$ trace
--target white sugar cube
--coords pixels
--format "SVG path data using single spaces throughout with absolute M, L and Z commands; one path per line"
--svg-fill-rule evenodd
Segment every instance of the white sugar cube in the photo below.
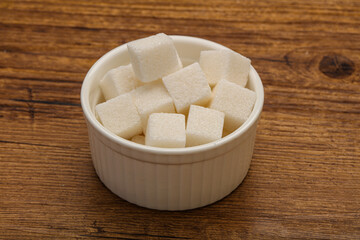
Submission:
M 169 113 L 154 113 L 150 115 L 145 136 L 145 144 L 151 146 L 157 147 L 178 148 L 185 147 L 186 138 L 185 127 L 185 116 L 181 114 Z
M 151 113 L 157 113 L 161 112 L 174 113 L 175 111 L 172 99 L 167 91 L 161 81 L 155 81 L 157 82 L 150 83 L 135 89 L 133 96 L 134 96 L 136 106 L 140 116 L 144 132 L 145 134 L 148 118 Z
M 131 64 L 122 66 L 112 69 L 106 73 L 100 82 L 100 87 L 103 93 L 105 99 L 108 100 L 124 93 L 129 92 L 142 84 L 139 79 L 136 78 L 132 68 Z
M 232 82 L 225 80 L 221 80 L 214 89 L 214 96 L 210 104 L 210 108 L 220 111 L 225 113 L 225 117 L 224 128 L 229 131 L 234 131 L 244 123 L 250 115 L 256 100 L 256 93 L 246 88 L 244 88 Z
M 135 105 L 132 98 L 131 93 L 126 93 L 102 103 L 98 104 L 96 107 L 96 111 L 103 126 L 115 134 L 119 136 L 124 138 L 129 139 L 134 136 L 141 133 L 142 131 L 141 121 Z
M 182 68 L 182 64 L 178 55 L 177 51 L 171 38 L 164 33 L 160 33 L 149 37 L 133 41 L 127 44 L 128 50 L 133 68 L 136 76 L 143 82 L 149 82 L 154 81 L 161 78 Z
M 132 143 L 133 142 L 143 145 L 145 145 L 145 136 L 143 135 L 137 135 L 131 138 Z
M 213 50 L 201 51 L 200 56 L 199 63 L 205 74 L 211 86 L 215 85 L 222 79 L 238 84 L 243 87 L 247 84 L 251 61 L 247 58 L 238 53 L 231 50 L 223 49 L 225 50 Z
M 224 121 L 225 113 L 212 109 L 201 107 L 202 106 L 191 105 L 190 108 L 187 122 L 186 131 L 186 146 L 195 146 L 208 143 L 219 139 L 222 137 Z
M 163 82 L 170 95 L 174 101 L 175 107 L 178 113 L 186 114 L 189 109 L 190 105 L 194 104 L 199 105 L 206 105 L 211 97 L 211 90 L 204 73 L 197 62 L 182 69 L 163 78 Z

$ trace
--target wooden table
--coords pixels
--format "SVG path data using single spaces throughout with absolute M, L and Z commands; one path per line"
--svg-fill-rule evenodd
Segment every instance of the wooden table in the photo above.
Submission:
M 293 238 L 306 239 L 360 239 L 360 4 L 358 0 L 332 1 L 216 1 L 128 1 L 66 0 L 24 1 L 2 0 L 0 6 L 0 239 L 98 238 L 103 239 L 241 239 L 257 238 L 264 239 Z M 80 104 L 80 90 L 85 74 L 96 60 L 108 51 L 126 42 L 154 34 L 159 32 L 200 37 L 221 43 L 249 57 L 262 78 L 265 89 L 265 104 L 259 125 L 251 168 L 244 182 L 228 197 L 208 207 L 184 212 L 164 212 L 145 209 L 126 202 L 110 192 L 99 180 L 92 165 L 86 127 Z

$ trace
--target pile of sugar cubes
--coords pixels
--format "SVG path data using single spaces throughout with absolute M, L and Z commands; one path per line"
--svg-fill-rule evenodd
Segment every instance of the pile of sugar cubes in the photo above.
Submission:
M 188 147 L 204 144 L 220 139 L 224 132 L 230 133 L 240 127 L 248 119 L 256 100 L 256 93 L 244 87 L 247 83 L 250 67 L 250 59 L 230 50 L 208 50 L 200 52 L 200 60 L 184 68 L 171 38 L 163 33 L 133 41 L 127 44 L 128 51 L 131 63 L 125 66 L 120 66 L 107 72 L 100 82 L 102 92 L 106 101 L 96 106 L 96 113 L 103 126 L 118 136 L 140 144 L 157 147 L 175 148 Z

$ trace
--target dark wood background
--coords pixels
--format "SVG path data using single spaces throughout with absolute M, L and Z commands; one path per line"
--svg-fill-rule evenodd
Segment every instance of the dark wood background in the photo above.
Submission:
M 165 1 L 159 0 L 145 1 L 51 0 L 26 1 L 0 0 L 0 239 L 98 238 L 103 239 L 276 239 L 280 238 L 319 239 L 360 239 L 360 2 L 356 0 L 340 1 L 315 0 L 311 1 L 231 1 L 209 0 Z M 223 44 L 249 57 L 262 78 L 265 89 L 265 103 L 258 131 L 251 169 L 243 183 L 230 196 L 208 207 L 184 212 L 163 212 L 137 207 L 115 196 L 99 181 L 91 162 L 87 132 L 80 105 L 80 88 L 86 73 L 95 61 L 108 51 L 131 40 L 148 36 L 159 32 L 200 37 Z

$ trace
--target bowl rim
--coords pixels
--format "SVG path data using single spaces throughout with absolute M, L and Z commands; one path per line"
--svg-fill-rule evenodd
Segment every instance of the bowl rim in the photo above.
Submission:
M 111 141 L 128 148 L 141 152 L 153 154 L 168 155 L 185 155 L 201 153 L 218 148 L 233 141 L 245 133 L 250 127 L 254 125 L 259 118 L 264 104 L 264 90 L 262 82 L 258 74 L 251 64 L 250 74 L 253 79 L 253 82 L 257 98 L 252 111 L 248 119 L 237 129 L 228 135 L 218 140 L 205 144 L 191 147 L 177 148 L 164 148 L 142 145 L 120 137 L 109 131 L 97 120 L 90 107 L 89 95 L 92 75 L 96 72 L 103 62 L 108 58 L 127 48 L 127 42 L 113 49 L 106 53 L 95 62 L 87 73 L 82 84 L 80 97 L 82 109 L 87 122 L 101 134 Z M 211 49 L 230 49 L 222 45 L 209 40 L 195 37 L 179 35 L 169 35 L 173 40 L 175 42 L 181 42 L 190 44 L 195 43 L 208 47 Z

